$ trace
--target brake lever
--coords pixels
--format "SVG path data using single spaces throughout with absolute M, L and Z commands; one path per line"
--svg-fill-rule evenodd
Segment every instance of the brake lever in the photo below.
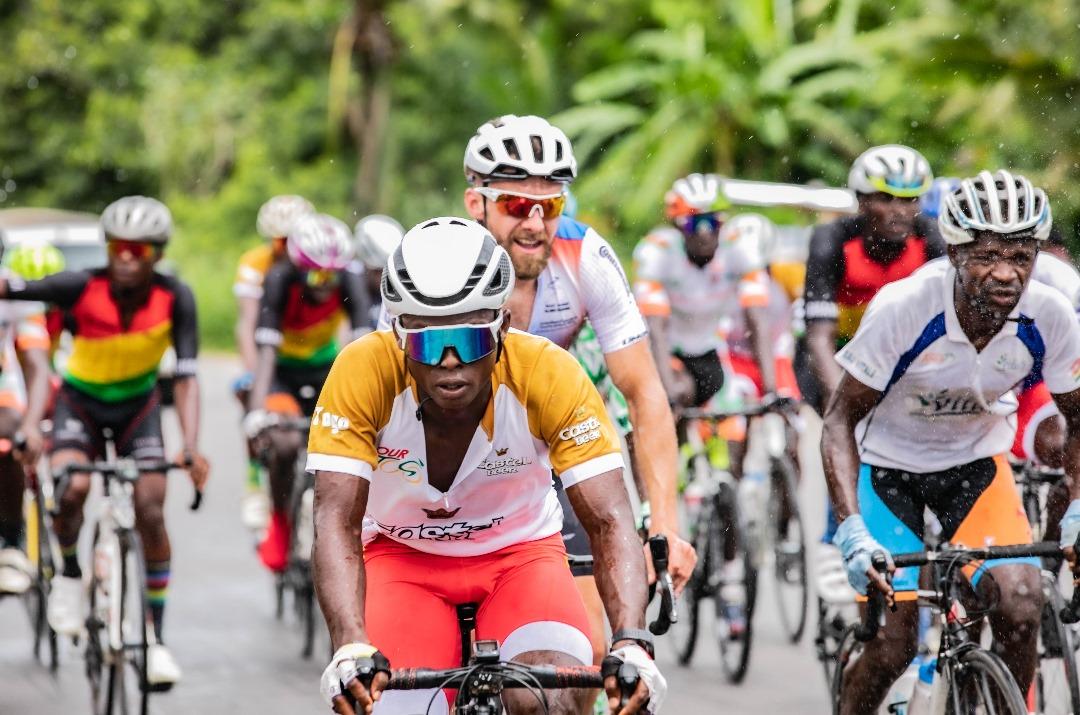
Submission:
M 668 570 L 669 546 L 666 538 L 662 533 L 649 538 L 648 543 L 656 576 L 656 587 L 659 591 L 661 600 L 659 613 L 656 619 L 649 624 L 649 631 L 655 635 L 661 635 L 667 632 L 672 624 L 678 621 L 675 607 L 674 588 L 672 579 Z
M 855 629 L 854 634 L 856 639 L 862 642 L 869 642 L 875 638 L 880 628 L 884 625 L 885 615 L 885 594 L 874 587 L 870 587 L 868 595 L 867 608 L 864 620 Z M 887 580 L 891 582 L 891 576 L 887 571 L 888 562 L 884 553 L 878 551 L 871 555 L 871 563 L 874 569 L 883 574 Z M 891 610 L 896 610 L 894 605 Z

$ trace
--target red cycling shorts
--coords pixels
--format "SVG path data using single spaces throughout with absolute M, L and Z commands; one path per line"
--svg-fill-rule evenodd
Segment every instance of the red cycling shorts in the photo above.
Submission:
M 1059 412 L 1045 383 L 1041 381 L 1031 387 L 1020 392 L 1018 396 L 1017 427 L 1011 454 L 1018 459 L 1025 460 L 1036 460 L 1034 447 L 1037 428 L 1042 421 L 1049 417 L 1056 416 Z
M 478 603 L 476 640 L 497 639 L 502 659 L 512 659 L 525 652 L 545 650 L 566 653 L 584 665 L 592 662 L 589 621 L 569 568 L 561 534 L 520 544 L 481 556 L 458 557 L 429 554 L 381 536 L 365 546 L 366 593 L 365 614 L 370 641 L 388 658 L 393 668 L 417 667 L 442 668 L 458 667 L 461 662 L 461 638 L 456 609 L 457 604 Z M 379 712 L 414 712 L 416 702 L 426 704 L 433 691 L 386 691 Z
M 757 362 L 753 356 L 735 352 L 729 352 L 728 358 L 736 379 L 740 384 L 740 391 L 744 397 L 752 397 L 758 399 L 764 396 L 763 384 Z M 800 399 L 800 394 L 793 367 L 793 362 L 790 357 L 778 356 L 774 358 L 774 372 L 778 396 Z

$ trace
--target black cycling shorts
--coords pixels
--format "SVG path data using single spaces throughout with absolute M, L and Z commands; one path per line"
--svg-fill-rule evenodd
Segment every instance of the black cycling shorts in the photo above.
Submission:
M 723 388 L 725 378 L 723 366 L 718 352 L 714 350 L 698 356 L 689 356 L 677 352 L 673 355 L 685 366 L 695 382 L 695 395 L 694 402 L 695 406 L 701 406 Z
M 313 413 L 323 386 L 333 363 L 319 366 L 296 366 L 277 364 L 270 390 L 270 395 L 289 395 L 295 400 L 303 416 L 310 417 Z M 272 398 L 268 398 L 267 410 L 276 411 Z
M 110 430 L 119 456 L 151 461 L 165 460 L 160 409 L 161 404 L 160 393 L 156 387 L 144 395 L 118 402 L 104 402 L 81 392 L 65 382 L 58 391 L 53 419 L 53 436 L 51 452 L 67 449 L 77 449 L 92 459 L 104 458 L 105 431 Z

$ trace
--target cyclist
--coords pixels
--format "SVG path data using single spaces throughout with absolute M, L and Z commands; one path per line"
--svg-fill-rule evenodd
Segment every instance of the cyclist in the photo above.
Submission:
M 338 351 L 337 336 L 339 326 L 346 315 L 354 331 L 366 330 L 368 317 L 367 295 L 360 276 L 346 269 L 354 257 L 355 242 L 346 224 L 325 214 L 306 214 L 291 225 L 286 244 L 288 260 L 272 266 L 265 279 L 255 337 L 259 350 L 244 428 L 249 439 L 261 438 L 266 449 L 272 508 L 268 530 L 258 549 L 260 558 L 271 571 L 282 572 L 287 564 L 291 526 L 286 512 L 292 490 L 294 470 L 301 443 L 298 433 L 272 428 L 277 419 L 312 416 L 318 394 Z
M 389 257 L 401 242 L 404 230 L 400 223 L 391 217 L 379 214 L 372 214 L 360 220 L 356 225 L 354 231 L 356 241 L 357 269 L 363 273 L 366 289 L 371 307 L 368 324 L 372 330 L 377 327 L 381 311 L 380 284 L 382 271 Z
M 312 429 L 307 467 L 316 474 L 316 538 L 313 557 L 318 596 L 337 650 L 323 676 L 322 693 L 338 713 L 352 713 L 340 695 L 344 684 L 366 710 L 372 697 L 355 678 L 355 660 L 370 658 L 387 669 L 380 651 L 396 666 L 445 668 L 459 665 L 461 644 L 455 605 L 478 601 L 477 637 L 500 641 L 502 658 L 530 664 L 581 665 L 592 661 L 587 618 L 565 562 L 559 501 L 551 487 L 551 468 L 561 475 L 570 501 L 596 546 L 597 580 L 614 633 L 611 657 L 635 663 L 643 674 L 628 711 L 659 708 L 666 686 L 650 654 L 653 640 L 644 628 L 645 568 L 623 479 L 620 447 L 598 394 L 574 359 L 548 341 L 511 329 L 508 305 L 516 283 L 510 257 L 483 225 L 450 216 L 425 221 L 408 232 L 387 266 L 382 285 L 383 304 L 393 316 L 393 331 L 375 332 L 349 345 L 335 363 L 322 392 Z M 380 713 L 409 713 L 421 711 L 448 713 L 449 703 L 435 692 L 389 692 L 381 693 Z M 547 694 L 552 713 L 582 712 L 581 696 L 558 690 Z M 537 712 L 530 693 L 505 691 L 510 712 Z M 380 675 L 372 688 L 376 697 L 386 681 Z
M 19 245 L 3 256 L 3 264 L 7 266 L 11 272 L 25 280 L 37 280 L 64 270 L 66 261 L 63 253 L 53 245 L 45 242 L 33 242 Z M 59 346 L 60 338 L 63 331 L 63 312 L 56 306 L 45 306 L 45 321 L 50 343 L 49 358 L 53 358 Z
M 1046 195 L 1021 176 L 983 171 L 948 195 L 938 223 L 948 246 L 949 270 L 925 271 L 880 289 L 854 337 L 835 357 L 845 371 L 825 414 L 822 450 L 830 494 L 840 523 L 834 541 L 842 552 L 851 585 L 862 594 L 875 587 L 899 602 L 896 612 L 888 614 L 883 636 L 867 644 L 861 657 L 848 667 L 840 712 L 871 712 L 916 653 L 917 609 L 911 592 L 917 588 L 918 570 L 897 571 L 891 586 L 870 566 L 872 553 L 921 551 L 924 507 L 937 515 L 945 541 L 966 545 L 1030 543 L 1031 533 L 1004 454 L 1013 440 L 1014 387 L 1033 374 L 1041 375 L 1069 425 L 1068 451 L 1080 455 L 1080 328 L 1071 304 L 1058 292 L 1030 279 L 1040 245 L 1048 235 L 1052 218 Z M 1037 558 L 989 562 L 966 572 L 978 594 L 997 605 L 990 620 L 997 645 L 1023 693 L 1033 677 L 1041 604 Z M 991 584 L 980 577 L 993 570 Z M 1073 496 L 1080 496 L 1074 476 Z
M 299 195 L 277 195 L 260 206 L 255 227 L 265 242 L 243 253 L 240 259 L 233 287 L 238 311 L 234 333 L 244 372 L 233 382 L 233 390 L 245 409 L 250 391 L 258 356 L 255 333 L 259 315 L 259 304 L 264 291 L 263 285 L 267 274 L 273 265 L 286 260 L 286 237 L 290 228 L 299 217 L 312 213 L 316 210 L 309 201 Z M 269 515 L 269 503 L 263 484 L 262 468 L 249 441 L 248 452 L 247 489 L 241 504 L 241 521 L 250 529 L 258 531 L 266 527 Z
M 678 535 L 675 476 L 677 453 L 672 417 L 645 338 L 648 333 L 615 252 L 606 241 L 586 225 L 563 216 L 567 188 L 578 172 L 571 145 L 564 133 L 540 117 L 505 115 L 482 124 L 466 146 L 463 168 L 470 185 L 464 194 L 465 208 L 472 218 L 485 226 L 509 254 L 518 280 L 508 304 L 512 326 L 547 338 L 567 349 L 587 319 L 597 334 L 612 381 L 627 400 L 634 429 L 637 464 L 649 496 L 651 533 L 667 535 L 670 551 L 670 570 L 677 590 L 688 580 L 696 559 L 692 547 Z M 588 544 L 563 495 L 564 533 L 572 554 L 588 555 Z M 598 615 L 600 608 L 596 585 L 591 577 L 581 577 L 577 584 L 591 612 Z M 598 657 L 606 651 L 599 632 L 594 643 Z
M 101 218 L 107 245 L 107 267 L 90 271 L 65 271 L 31 282 L 9 277 L 0 281 L 0 298 L 41 301 L 57 305 L 65 311 L 66 326 L 73 336 L 73 347 L 56 401 L 50 459 L 54 472 L 68 464 L 102 457 L 106 429 L 115 435 L 118 455 L 145 460 L 161 460 L 165 457 L 160 414 L 160 397 L 156 388 L 158 364 L 170 343 L 177 355 L 175 395 L 184 449 L 176 461 L 188 464 L 192 481 L 200 489 L 208 478 L 209 464 L 198 451 L 199 401 L 196 362 L 198 342 L 195 302 L 190 289 L 177 279 L 154 270 L 174 229 L 171 214 L 165 205 L 153 198 L 129 195 L 108 205 Z M 169 582 L 171 549 L 163 515 L 167 476 L 159 473 L 142 475 L 135 486 L 136 527 L 142 541 L 146 559 L 147 595 L 155 631 L 146 657 L 149 683 L 157 689 L 167 689 L 180 678 L 181 670 L 162 641 L 162 621 Z M 48 610 L 49 623 L 58 633 L 78 635 L 85 618 L 84 593 L 77 551 L 83 504 L 90 488 L 90 474 L 74 475 L 60 499 L 54 523 L 63 559 L 61 573 L 53 581 Z
M 723 336 L 730 334 L 750 355 L 737 354 L 748 382 L 761 386 L 763 396 L 777 393 L 777 366 L 773 359 L 772 332 L 768 314 L 772 284 L 765 268 L 765 246 L 774 230 L 766 218 L 756 214 L 742 214 L 726 220 L 723 211 L 730 207 L 718 176 L 693 173 L 676 181 L 665 197 L 665 213 L 673 225 L 652 230 L 634 250 L 635 278 L 634 293 L 647 322 L 657 368 L 671 404 L 685 407 L 705 405 L 725 383 L 725 369 L 722 357 L 729 347 Z M 742 562 L 731 548 L 722 567 L 723 580 L 733 584 L 742 582 Z M 740 590 L 735 588 L 725 598 L 732 629 L 739 629 L 743 619 Z M 741 477 L 743 448 L 734 448 L 730 467 L 737 477 Z M 794 386 L 793 374 L 785 384 Z
M 916 150 L 900 145 L 884 145 L 869 149 L 856 159 L 849 173 L 848 186 L 857 194 L 859 214 L 815 227 L 811 237 L 804 296 L 807 331 L 806 343 L 811 365 L 811 380 L 801 385 L 803 395 L 820 414 L 842 374 L 832 357 L 854 334 L 864 310 L 878 290 L 886 284 L 909 275 L 926 262 L 944 254 L 944 246 L 933 221 L 919 214 L 919 197 L 932 188 L 933 176 L 925 158 Z
M 41 304 L 0 301 L 0 442 L 4 443 L 0 455 L 0 593 L 23 593 L 31 586 L 33 568 L 23 551 L 24 525 L 23 515 L 25 480 L 24 465 L 33 467 L 44 445 L 40 429 L 49 390 L 49 339 Z M 0 276 L 17 275 L 15 267 L 24 268 L 25 257 L 16 266 L 12 258 L 38 252 L 38 245 L 25 245 L 8 252 Z M 15 455 L 16 433 L 22 433 L 26 443 L 21 455 Z

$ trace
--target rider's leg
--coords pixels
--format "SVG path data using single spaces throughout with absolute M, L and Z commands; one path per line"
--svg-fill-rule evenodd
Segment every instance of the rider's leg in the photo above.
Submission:
M 1021 692 L 1026 693 L 1033 679 L 1037 656 L 1036 643 L 1039 630 L 1043 598 L 1038 567 L 1029 564 L 1009 563 L 991 567 L 992 578 L 979 578 L 978 591 L 982 599 L 997 599 L 997 606 L 990 615 L 990 622 L 994 637 L 995 651 L 1002 657 L 1020 688 Z
M 137 530 L 142 541 L 146 563 L 147 597 L 158 642 L 162 642 L 162 623 L 170 575 L 171 546 L 164 519 L 164 507 L 167 479 L 162 473 L 148 473 L 141 475 L 135 486 L 134 497 Z
M 61 575 L 70 578 L 80 578 L 82 574 L 78 558 L 78 540 L 83 521 L 83 506 L 90 489 L 90 474 L 72 474 L 59 496 L 58 511 L 52 521 L 62 558 Z M 71 448 L 54 450 L 50 459 L 50 466 L 55 474 L 69 464 L 85 462 L 90 458 L 88 452 Z
M 272 507 L 269 526 L 265 537 L 258 550 L 260 558 L 267 567 L 275 572 L 282 572 L 287 565 L 291 528 L 288 511 L 293 488 L 293 480 L 296 468 L 296 463 L 302 440 L 298 432 L 270 427 L 261 438 L 269 482 Z M 269 395 L 265 403 L 266 409 L 284 419 L 297 419 L 302 413 L 299 403 L 291 393 L 277 391 Z
M 844 672 L 840 708 L 841 715 L 853 715 L 876 712 L 892 684 L 907 668 L 917 653 L 917 634 L 918 612 L 915 601 L 898 602 L 896 612 L 886 611 L 886 622 L 875 639 L 865 644 L 861 656 L 848 665 Z

